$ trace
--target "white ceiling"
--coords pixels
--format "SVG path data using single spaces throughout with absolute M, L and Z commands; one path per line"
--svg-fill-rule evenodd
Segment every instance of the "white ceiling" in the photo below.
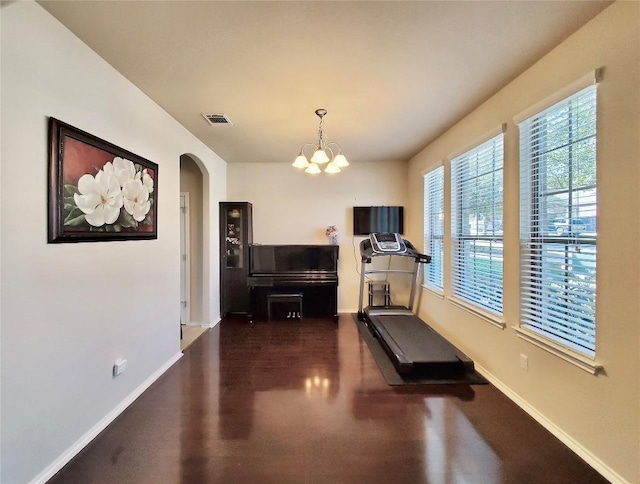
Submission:
M 315 141 L 318 122 L 314 110 L 326 107 L 325 134 L 329 141 L 337 141 L 350 162 L 368 161 L 407 160 L 606 7 L 611 2 L 595 1 L 342 1 L 46 1 L 39 3 L 184 126 L 228 162 L 292 162 L 304 142 Z M 234 125 L 211 127 L 200 113 L 225 113 Z

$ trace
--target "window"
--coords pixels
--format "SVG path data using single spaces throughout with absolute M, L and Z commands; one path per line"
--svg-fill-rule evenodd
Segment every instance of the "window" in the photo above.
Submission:
M 427 285 L 443 291 L 444 237 L 444 167 L 440 166 L 425 174 L 424 177 L 424 244 L 425 252 L 432 258 L 430 263 L 424 265 L 424 281 Z
M 596 245 L 597 194 L 596 187 L 596 86 L 594 84 L 532 116 L 520 123 L 521 237 L 520 263 L 521 267 L 521 327 L 543 335 L 564 347 L 593 358 L 595 353 Z
M 451 209 L 452 223 L 451 288 L 453 296 L 482 309 L 501 316 L 503 309 L 503 153 L 503 132 L 459 156 L 454 158 L 451 165 L 452 205 Z

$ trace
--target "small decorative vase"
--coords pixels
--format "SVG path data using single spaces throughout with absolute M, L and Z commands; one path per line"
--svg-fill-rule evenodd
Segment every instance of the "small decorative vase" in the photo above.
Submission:
M 338 243 L 338 236 L 336 235 L 330 235 L 332 236 L 328 236 L 329 244 L 332 245 L 337 245 Z

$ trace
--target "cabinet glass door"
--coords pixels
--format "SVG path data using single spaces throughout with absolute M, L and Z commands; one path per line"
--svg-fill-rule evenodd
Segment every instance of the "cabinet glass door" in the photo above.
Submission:
M 243 217 L 242 208 L 228 208 L 226 212 L 226 268 L 243 268 L 243 253 L 245 242 L 243 239 L 243 230 L 242 223 Z

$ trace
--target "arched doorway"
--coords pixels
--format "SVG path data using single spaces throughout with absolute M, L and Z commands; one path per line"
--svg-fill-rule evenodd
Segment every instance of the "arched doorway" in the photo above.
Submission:
M 209 326 L 210 321 L 208 307 L 208 301 L 204 300 L 208 290 L 209 283 L 205 260 L 205 254 L 209 251 L 205 245 L 205 229 L 208 225 L 205 221 L 205 200 L 209 198 L 205 182 L 205 177 L 199 163 L 192 156 L 185 154 L 180 157 L 181 251 L 181 323 L 190 326 Z

